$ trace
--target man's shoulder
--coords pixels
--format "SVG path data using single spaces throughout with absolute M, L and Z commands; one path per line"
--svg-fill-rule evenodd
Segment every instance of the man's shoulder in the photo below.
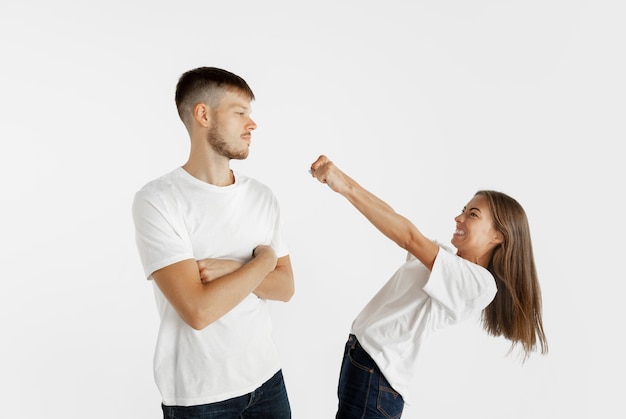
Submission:
M 180 176 L 180 172 L 181 168 L 179 167 L 169 172 L 163 174 L 145 183 L 141 189 L 151 189 L 160 187 L 168 185 L 175 183 Z
M 273 194 L 272 189 L 265 183 L 257 178 L 238 172 L 234 172 L 237 177 L 237 181 L 240 185 L 244 185 L 250 188 L 267 193 Z
M 171 171 L 149 181 L 142 186 L 136 193 L 136 197 L 142 197 L 146 198 L 161 195 L 172 188 L 172 187 L 176 182 L 178 169 L 174 169 L 176 170 Z

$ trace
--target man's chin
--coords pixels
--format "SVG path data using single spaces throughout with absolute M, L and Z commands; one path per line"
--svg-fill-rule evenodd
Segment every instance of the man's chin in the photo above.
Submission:
M 249 153 L 244 153 L 246 154 L 241 154 L 233 156 L 232 159 L 235 160 L 245 160 L 248 156 Z
M 241 152 L 236 154 L 234 153 L 220 153 L 225 157 L 227 157 L 232 160 L 244 160 L 248 157 L 249 153 L 247 149 L 245 152 Z

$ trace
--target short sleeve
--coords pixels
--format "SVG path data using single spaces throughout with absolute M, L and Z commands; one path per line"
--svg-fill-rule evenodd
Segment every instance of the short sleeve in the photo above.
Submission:
M 273 236 L 271 245 L 275 252 L 278 257 L 288 256 L 289 252 L 287 241 L 283 226 L 280 212 L 280 208 L 278 202 L 274 196 L 274 211 L 275 215 Z
M 135 240 L 144 272 L 147 278 L 155 271 L 164 267 L 183 260 L 194 258 L 191 244 L 187 234 L 184 229 L 177 225 L 174 215 L 164 202 L 160 201 L 158 195 L 142 189 L 134 197 L 132 208 L 132 213 L 135 229 Z
M 494 278 L 488 270 L 478 265 L 468 261 L 440 247 L 429 278 L 423 290 L 437 303 L 441 305 L 452 319 L 458 321 L 474 315 L 483 310 L 493 299 L 497 290 Z

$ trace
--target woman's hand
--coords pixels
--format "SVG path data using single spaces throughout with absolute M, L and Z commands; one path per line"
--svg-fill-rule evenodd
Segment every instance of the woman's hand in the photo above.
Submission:
M 349 186 L 349 182 L 350 178 L 347 176 L 324 155 L 320 155 L 316 161 L 311 166 L 310 171 L 311 175 L 319 181 L 319 182 L 327 184 L 332 190 L 341 194 L 345 193 Z

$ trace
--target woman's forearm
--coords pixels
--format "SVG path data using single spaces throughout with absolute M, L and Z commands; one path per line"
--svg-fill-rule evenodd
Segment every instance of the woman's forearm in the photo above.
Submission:
M 414 224 L 405 217 L 395 212 L 393 208 L 384 201 L 363 187 L 357 182 L 343 172 L 325 156 L 321 156 L 311 165 L 311 174 L 321 182 L 326 184 L 334 191 L 342 195 L 380 231 L 387 237 L 422 261 L 427 267 L 431 268 L 438 251 L 438 246 L 421 234 Z

